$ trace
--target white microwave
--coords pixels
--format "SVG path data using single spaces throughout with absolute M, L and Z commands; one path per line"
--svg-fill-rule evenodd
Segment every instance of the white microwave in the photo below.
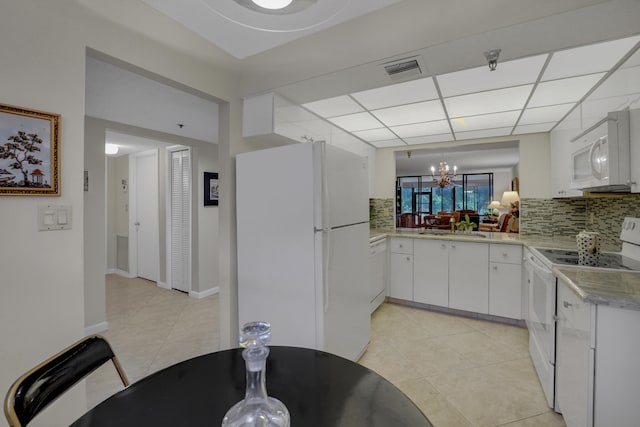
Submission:
M 629 110 L 622 110 L 608 113 L 607 117 L 597 123 L 579 135 L 573 138 L 571 142 L 576 144 L 577 148 L 571 155 L 571 188 L 592 192 L 630 192 L 630 141 Z

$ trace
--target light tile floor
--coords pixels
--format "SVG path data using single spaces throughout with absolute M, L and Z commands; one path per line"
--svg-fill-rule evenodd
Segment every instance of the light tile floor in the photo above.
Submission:
M 382 375 L 401 389 L 420 407 L 436 427 L 483 427 L 488 426 L 531 427 L 565 427 L 562 417 L 548 409 L 528 353 L 528 335 L 526 329 L 473 319 L 465 318 L 387 303 L 382 305 L 372 316 L 372 342 L 359 362 Z M 108 275 L 106 284 L 107 300 L 107 318 L 110 328 L 104 334 L 112 345 L 132 382 L 174 363 L 219 349 L 218 312 L 218 295 L 198 300 L 179 292 L 157 288 L 153 282 Z M 87 384 L 89 408 L 122 388 L 112 366 L 105 365 L 89 377 Z

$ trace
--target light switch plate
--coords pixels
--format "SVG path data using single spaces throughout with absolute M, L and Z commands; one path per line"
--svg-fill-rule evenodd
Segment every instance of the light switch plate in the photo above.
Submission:
M 38 205 L 38 230 L 41 231 L 67 230 L 72 228 L 72 205 L 45 204 L 47 205 Z

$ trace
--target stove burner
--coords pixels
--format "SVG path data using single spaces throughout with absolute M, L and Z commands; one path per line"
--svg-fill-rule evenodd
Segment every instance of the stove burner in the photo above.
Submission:
M 640 261 L 629 258 L 619 253 L 603 252 L 600 256 L 599 262 L 597 266 L 590 266 L 584 265 L 580 267 L 602 268 L 618 270 L 636 271 L 640 271 Z M 573 250 L 555 249 L 536 248 L 538 252 L 549 260 L 552 264 L 561 265 L 568 265 L 579 266 L 579 259 L 577 251 Z

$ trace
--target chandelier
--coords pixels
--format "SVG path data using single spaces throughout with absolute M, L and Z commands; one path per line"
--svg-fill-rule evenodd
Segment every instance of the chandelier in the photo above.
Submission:
M 453 165 L 453 172 L 450 176 L 449 171 L 450 168 L 447 162 L 442 161 L 444 162 L 440 162 L 438 170 L 440 175 L 436 176 L 436 171 L 434 166 L 431 166 L 431 173 L 433 181 L 441 188 L 443 188 L 449 185 L 453 186 L 454 185 L 453 181 L 457 174 L 457 166 Z

